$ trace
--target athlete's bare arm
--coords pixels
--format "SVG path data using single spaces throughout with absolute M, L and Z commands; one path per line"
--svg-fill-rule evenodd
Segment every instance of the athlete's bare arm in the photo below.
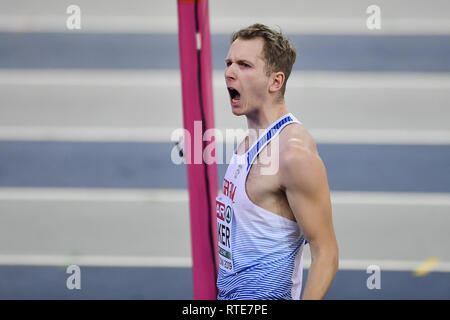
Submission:
M 308 277 L 302 299 L 322 299 L 326 293 L 338 269 L 338 248 L 332 221 L 330 195 L 325 166 L 319 156 L 314 142 L 305 129 L 299 130 L 288 126 L 285 134 L 280 142 L 280 183 L 285 193 L 291 209 L 298 223 L 310 246 L 311 256 L 311 265 L 308 273 Z

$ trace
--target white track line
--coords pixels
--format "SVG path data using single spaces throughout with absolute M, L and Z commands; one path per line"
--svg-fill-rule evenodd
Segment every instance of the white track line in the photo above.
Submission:
M 150 190 L 138 189 L 101 189 L 63 188 L 0 188 L 0 201 L 81 201 L 136 202 L 177 202 L 188 203 L 188 194 L 187 190 L 181 189 L 154 189 Z
M 96 142 L 170 142 L 172 134 L 177 128 L 159 127 L 148 128 L 142 127 L 138 128 L 134 127 L 58 127 L 50 126 L 46 127 L 26 126 L 0 126 L 0 140 L 19 141 L 59 141 Z
M 158 86 L 174 87 L 178 88 L 181 96 L 181 81 L 180 72 L 176 70 L 143 71 L 127 70 L 68 70 L 31 70 L 9 69 L 0 69 L 0 85 L 29 86 L 68 86 L 99 87 L 137 87 Z
M 13 141 L 57 141 L 62 142 L 66 141 L 89 142 L 155 142 L 168 143 L 172 142 L 172 134 L 178 137 L 175 132 L 182 132 L 183 128 L 157 127 L 67 127 L 48 126 L 46 127 L 28 126 L 0 126 L 0 140 Z M 450 145 L 450 130 L 394 130 L 390 129 L 382 130 L 358 129 L 329 129 L 313 128 L 309 130 L 317 143 L 330 143 L 353 144 L 357 143 L 366 144 L 390 144 L 429 145 Z M 236 137 L 238 142 L 245 137 L 246 130 L 237 128 L 216 128 L 222 134 L 217 134 L 216 138 L 216 142 L 225 142 L 231 144 L 235 141 Z M 227 130 L 231 129 L 237 135 L 226 135 Z
M 192 267 L 192 261 L 191 257 L 165 257 L 143 256 L 112 256 L 90 255 L 48 255 L 26 254 L 0 254 L 0 266 L 68 266 L 72 264 L 83 266 L 123 267 Z M 379 266 L 381 271 L 413 271 L 424 262 L 423 261 L 369 260 L 340 259 L 339 266 L 339 270 L 367 270 L 368 267 L 374 265 Z M 450 262 L 439 261 L 437 265 L 433 267 L 432 272 L 450 272 Z M 305 259 L 303 263 L 304 268 L 309 269 L 311 264 L 310 259 Z
M 368 267 L 372 265 L 379 266 L 381 271 L 412 271 L 416 270 L 419 266 L 423 264 L 423 261 L 413 261 L 391 260 L 382 260 L 384 259 L 376 260 L 340 259 L 339 264 L 339 270 L 367 270 Z M 437 265 L 433 267 L 432 271 L 445 272 L 450 272 L 450 262 L 440 261 Z M 311 261 L 309 260 L 305 260 L 304 265 L 305 268 L 309 268 Z
M 266 24 L 272 27 L 281 26 L 283 31 L 289 34 L 362 34 L 374 35 L 401 34 L 450 34 L 450 19 L 418 17 L 411 19 L 391 19 L 383 17 L 381 29 L 373 31 L 366 27 L 366 15 L 361 11 L 361 18 L 307 17 L 295 17 L 281 16 L 269 17 L 261 15 L 257 17 L 258 22 Z M 99 16 L 83 14 L 81 28 L 75 32 L 129 33 L 162 33 L 177 34 L 178 30 L 177 13 L 170 15 L 153 16 L 155 15 L 139 16 Z M 67 15 L 0 15 L 0 31 L 13 32 L 74 32 L 66 29 Z M 241 16 L 221 17 L 213 12 L 210 20 L 211 32 L 229 34 L 236 29 L 248 25 L 250 21 L 256 21 L 254 16 L 245 17 Z
M 119 189 L 77 188 L 0 188 L 0 201 L 82 201 L 119 202 L 172 203 L 176 202 L 181 203 L 188 203 L 188 191 L 184 189 Z M 383 205 L 413 205 L 436 206 L 450 206 L 450 193 L 424 193 L 390 192 L 351 192 L 333 191 L 331 194 L 332 203 L 337 205 L 360 204 Z
M 357 205 L 360 204 L 383 205 L 396 205 L 405 206 L 410 205 L 417 206 L 415 205 L 432 206 L 450 206 L 450 193 L 432 193 L 386 192 L 351 192 L 333 191 L 331 194 L 331 200 L 333 204 L 353 204 Z
M 99 266 L 122 267 L 192 267 L 192 261 L 190 257 L 160 257 L 114 256 L 86 255 L 57 255 L 15 254 L 4 254 L 0 256 L 0 265 L 6 265 L 59 266 L 67 266 L 71 264 L 74 264 L 82 266 Z
M 313 128 L 309 130 L 311 134 L 318 143 L 330 143 L 355 144 L 359 143 L 364 144 L 399 144 L 422 145 L 446 145 L 450 144 L 450 130 L 396 130 L 390 129 L 382 130 L 360 129 L 327 129 Z

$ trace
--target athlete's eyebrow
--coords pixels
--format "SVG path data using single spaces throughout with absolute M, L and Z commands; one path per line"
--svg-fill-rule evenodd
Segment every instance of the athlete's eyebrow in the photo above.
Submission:
M 253 66 L 253 63 L 247 60 L 243 59 L 239 59 L 235 61 L 237 62 L 236 63 L 240 64 L 241 63 L 245 63 L 250 65 Z M 230 59 L 225 59 L 225 63 L 227 64 L 232 62 L 232 60 Z

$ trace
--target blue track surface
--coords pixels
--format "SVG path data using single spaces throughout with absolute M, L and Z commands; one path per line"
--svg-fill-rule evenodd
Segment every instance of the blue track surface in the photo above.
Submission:
M 90 69 L 179 69 L 178 36 L 173 34 L 124 34 L 60 33 L 0 33 L 0 68 L 23 68 L 32 69 L 43 68 Z M 353 71 L 430 72 L 450 72 L 450 36 L 446 35 L 425 36 L 419 35 L 364 36 L 360 35 L 292 35 L 290 38 L 298 50 L 299 58 L 294 66 L 294 70 Z M 212 34 L 213 68 L 222 70 L 225 66 L 224 60 L 229 48 L 229 35 Z
M 188 268 L 98 267 L 81 267 L 81 290 L 68 290 L 66 286 L 66 280 L 70 276 L 63 267 L 23 266 L 0 266 L 0 299 L 175 299 L 192 299 L 192 270 Z M 393 271 L 382 271 L 380 281 L 381 289 L 367 289 L 367 280 L 370 275 L 363 270 L 340 270 L 337 274 L 324 299 L 448 299 L 450 290 L 450 273 L 432 273 L 423 277 L 415 277 L 411 272 Z M 307 279 L 308 270 L 304 270 L 304 280 Z
M 186 166 L 173 164 L 170 157 L 173 144 L 167 143 L 98 143 L 76 142 L 13 142 L 1 141 L 0 146 L 0 187 L 86 187 L 109 188 L 187 188 Z M 329 182 L 331 190 L 429 192 L 450 192 L 450 145 L 370 145 L 348 144 L 322 144 L 317 147 L 327 167 Z M 219 186 L 226 169 L 226 163 L 219 166 Z

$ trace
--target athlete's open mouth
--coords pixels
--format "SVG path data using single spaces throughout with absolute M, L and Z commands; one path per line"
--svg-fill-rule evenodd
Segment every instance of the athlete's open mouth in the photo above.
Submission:
M 230 87 L 226 88 L 228 89 L 232 102 L 236 102 L 240 100 L 240 93 L 235 89 Z

